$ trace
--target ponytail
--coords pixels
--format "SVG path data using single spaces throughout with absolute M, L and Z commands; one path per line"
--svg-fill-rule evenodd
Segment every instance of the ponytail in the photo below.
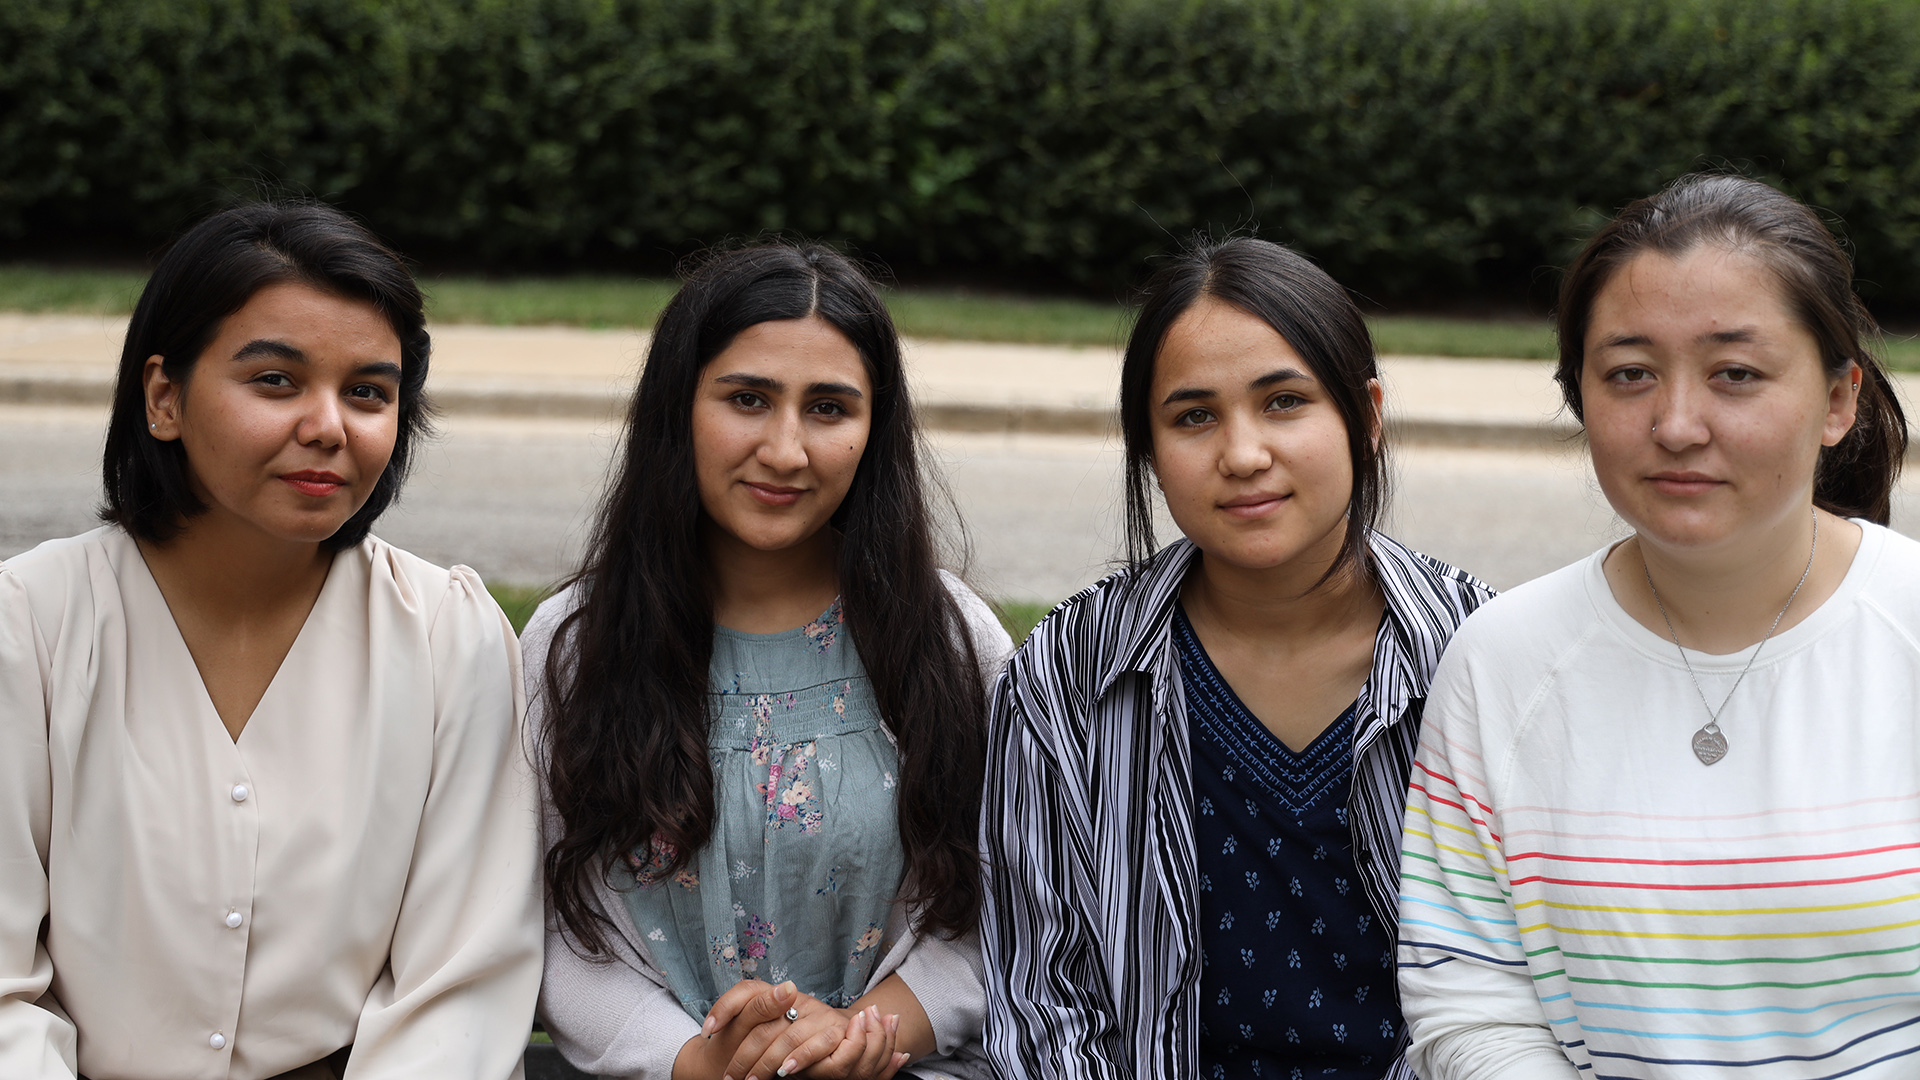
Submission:
M 1815 475 L 1814 502 L 1819 508 L 1840 516 L 1864 518 L 1884 526 L 1889 523 L 1891 494 L 1909 444 L 1906 420 L 1890 378 L 1878 359 L 1864 347 L 1856 357 L 1862 371 L 1855 423 L 1838 444 L 1822 449 Z

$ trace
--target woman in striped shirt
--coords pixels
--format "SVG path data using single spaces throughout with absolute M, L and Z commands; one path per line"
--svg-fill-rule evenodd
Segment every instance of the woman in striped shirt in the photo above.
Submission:
M 1300 256 L 1272 243 L 1242 238 L 1194 249 L 1154 276 L 1127 350 L 1122 377 L 1130 566 L 1067 601 L 1039 625 L 995 691 L 983 829 L 991 886 L 983 924 L 989 1001 L 987 1050 L 1005 1077 L 1404 1077 L 1392 965 L 1398 842 L 1408 770 L 1429 677 L 1451 632 L 1490 592 L 1472 577 L 1407 549 L 1372 530 L 1386 496 L 1377 365 L 1365 322 L 1340 286 Z M 1157 480 L 1183 539 L 1155 553 L 1149 485 Z
M 1693 176 L 1634 204 L 1595 236 L 1567 274 L 1560 305 L 1561 383 L 1571 410 L 1584 421 L 1599 484 L 1633 536 L 1496 600 L 1464 626 L 1436 676 L 1406 821 L 1400 957 L 1413 1060 L 1427 1080 L 1527 1077 L 1727 1078 L 1913 1077 L 1920 1063 L 1920 723 L 1920 545 L 1886 529 L 1892 482 L 1906 447 L 1905 418 L 1867 344 L 1875 332 L 1840 248 L 1812 211 L 1765 185 L 1735 176 Z

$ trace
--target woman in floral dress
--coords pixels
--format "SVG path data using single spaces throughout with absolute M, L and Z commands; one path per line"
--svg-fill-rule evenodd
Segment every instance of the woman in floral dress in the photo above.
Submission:
M 984 1003 L 976 930 L 983 886 L 976 842 L 985 735 L 985 682 L 1011 647 L 985 603 L 937 566 L 896 332 L 872 285 L 848 260 L 824 248 L 771 244 L 720 254 L 696 270 L 660 319 L 629 417 L 625 450 L 580 574 L 537 613 L 525 636 L 531 720 L 545 786 L 550 927 L 540 1015 L 565 1056 L 594 1075 L 691 1080 L 784 1076 L 971 1078 L 989 1075 L 979 1047 Z

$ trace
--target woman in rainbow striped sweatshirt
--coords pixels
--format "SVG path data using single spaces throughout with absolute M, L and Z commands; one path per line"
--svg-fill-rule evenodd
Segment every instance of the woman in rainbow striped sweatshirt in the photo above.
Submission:
M 1586 429 L 1599 486 L 1634 535 L 1578 563 L 1497 598 L 1464 623 L 1435 676 L 1411 783 L 1402 864 L 1400 979 L 1414 1065 L 1427 1080 L 1590 1077 L 1799 1079 L 1920 1076 L 1920 545 L 1884 528 L 1907 428 L 1886 376 L 1866 345 L 1877 331 L 1852 289 L 1849 260 L 1811 210 L 1761 183 L 1730 176 L 1693 176 L 1629 207 L 1590 242 L 1568 273 L 1560 300 L 1561 388 Z

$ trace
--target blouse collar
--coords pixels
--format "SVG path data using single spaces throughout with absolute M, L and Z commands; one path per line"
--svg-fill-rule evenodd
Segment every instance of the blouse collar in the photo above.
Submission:
M 1385 601 L 1385 614 L 1376 641 L 1372 671 L 1361 692 L 1356 722 L 1362 738 L 1376 716 L 1397 723 L 1413 700 L 1424 697 L 1425 686 L 1451 633 L 1467 613 L 1455 589 L 1449 589 L 1441 565 L 1379 532 L 1367 534 L 1372 567 Z M 1172 617 L 1182 583 L 1200 549 L 1184 537 L 1166 546 L 1144 563 L 1109 578 L 1094 588 L 1115 587 L 1124 592 L 1111 623 L 1102 629 L 1119 643 L 1101 674 L 1097 693 L 1103 697 L 1124 673 L 1154 674 L 1173 662 Z M 1458 571 L 1451 572 L 1485 595 L 1490 589 Z

